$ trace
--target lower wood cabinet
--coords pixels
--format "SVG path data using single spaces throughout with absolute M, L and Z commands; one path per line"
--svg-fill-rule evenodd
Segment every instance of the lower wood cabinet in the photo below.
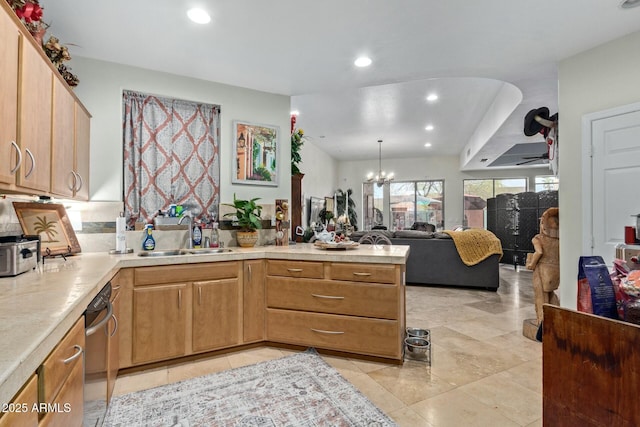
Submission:
M 238 278 L 197 282 L 193 282 L 192 337 L 192 351 L 199 352 L 240 344 L 242 333 L 241 314 L 242 288 Z
M 259 342 L 265 340 L 265 260 L 246 260 L 244 264 L 243 314 L 243 339 L 244 343 Z
M 84 369 L 85 327 L 84 317 L 81 317 L 40 366 L 37 373 L 38 379 L 38 402 L 48 409 L 40 413 L 41 418 L 40 425 L 47 426 L 82 427 L 83 415 Z
M 175 284 L 171 285 L 149 286 L 133 289 L 133 346 L 132 359 L 135 364 L 168 359 L 185 355 L 187 307 L 186 302 L 186 296 L 187 284 Z
M 0 427 L 33 427 L 38 426 L 38 411 L 33 409 L 37 407 L 37 376 L 33 375 L 23 388 L 8 405 L 1 414 L 0 419 Z
M 119 355 L 120 369 L 238 345 L 243 343 L 243 299 L 242 262 L 226 262 L 194 264 L 184 264 L 121 270 L 120 274 L 129 279 L 121 281 L 120 328 L 120 348 Z
M 124 368 L 247 344 L 268 341 L 314 347 L 398 360 L 402 359 L 404 324 L 404 299 L 403 266 L 387 264 L 345 263 L 314 261 L 254 259 L 247 260 L 132 268 L 120 271 L 119 276 L 129 278 L 121 281 L 120 328 L 120 368 Z

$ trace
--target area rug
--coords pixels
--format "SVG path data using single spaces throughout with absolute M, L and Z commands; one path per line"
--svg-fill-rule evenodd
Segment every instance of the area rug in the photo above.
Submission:
M 260 427 L 363 426 L 395 426 L 396 424 L 321 358 L 314 349 L 310 349 L 305 352 L 269 361 L 204 376 L 116 397 L 112 401 L 104 425 L 108 427 L 163 426 L 171 427 L 218 426 Z

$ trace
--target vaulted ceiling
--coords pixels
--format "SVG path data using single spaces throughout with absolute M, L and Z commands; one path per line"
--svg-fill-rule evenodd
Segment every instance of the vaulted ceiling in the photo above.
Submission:
M 394 158 L 461 154 L 463 169 L 484 169 L 516 144 L 538 143 L 543 138 L 523 136 L 523 117 L 530 109 L 545 106 L 557 112 L 557 63 L 562 59 L 640 29 L 640 8 L 622 10 L 619 0 L 539 0 L 534 2 L 493 0 L 474 1 L 464 0 L 359 0 L 341 1 L 279 0 L 275 1 L 243 0 L 228 1 L 214 0 L 113 0 L 100 2 L 81 0 L 40 0 L 50 32 L 71 45 L 71 56 L 75 55 L 115 62 L 269 92 L 292 96 L 292 108 L 299 111 L 298 123 L 318 147 L 337 157 L 378 158 L 378 139 L 383 139 L 383 157 Z M 192 23 L 185 14 L 188 8 L 198 6 L 208 11 L 212 19 L 207 25 Z M 354 67 L 354 60 L 362 54 L 372 58 L 372 64 L 365 68 Z M 425 100 L 432 92 L 440 97 L 434 103 Z

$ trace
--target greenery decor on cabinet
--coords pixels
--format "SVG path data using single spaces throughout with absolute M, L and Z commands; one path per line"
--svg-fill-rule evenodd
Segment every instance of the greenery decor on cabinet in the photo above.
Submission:
M 60 44 L 58 39 L 51 35 L 45 44 L 44 37 L 50 25 L 43 21 L 43 10 L 39 4 L 39 0 L 7 0 L 7 2 L 14 11 L 17 16 L 44 51 L 46 55 L 51 61 L 67 84 L 72 87 L 78 86 L 79 81 L 78 77 L 70 71 L 71 69 L 62 63 L 66 61 L 71 59 L 67 46 Z
M 295 130 L 296 116 L 292 114 L 291 119 L 291 176 L 302 173 L 301 172 L 298 166 L 301 161 L 300 151 L 304 143 L 304 131 L 300 128 Z

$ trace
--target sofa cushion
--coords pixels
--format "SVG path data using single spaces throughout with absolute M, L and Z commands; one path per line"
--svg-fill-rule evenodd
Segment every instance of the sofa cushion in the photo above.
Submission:
M 428 222 L 414 222 L 411 227 L 411 230 L 426 231 L 432 232 L 436 231 L 436 229 L 435 225 L 427 223 Z
M 433 232 L 433 237 L 437 239 L 452 239 L 451 236 L 446 233 L 442 232 L 435 232 L 434 234 Z
M 399 230 L 394 233 L 394 238 L 412 238 L 429 239 L 433 238 L 434 233 L 425 231 L 413 230 Z

